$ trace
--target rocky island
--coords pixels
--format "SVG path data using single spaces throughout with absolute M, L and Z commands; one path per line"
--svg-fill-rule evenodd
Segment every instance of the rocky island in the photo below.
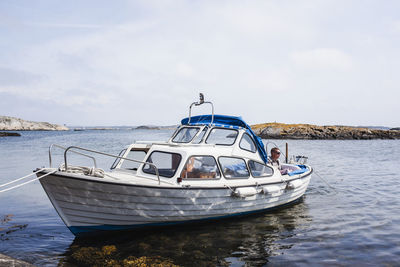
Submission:
M 5 116 L 0 116 L 0 131 L 33 131 L 37 130 L 52 131 L 62 131 L 69 130 L 67 127 L 55 124 L 53 124 L 46 122 L 38 122 L 28 121 L 21 119 L 13 117 Z
M 264 124 L 259 124 L 251 126 L 254 132 L 263 139 L 319 139 L 358 140 L 381 139 L 400 139 L 400 132 L 393 129 L 389 130 L 384 130 L 365 128 L 346 126 L 321 126 L 306 124 L 295 124 L 273 123 L 266 123 Z
M 0 137 L 13 136 L 22 136 L 18 133 L 12 132 L 0 132 Z

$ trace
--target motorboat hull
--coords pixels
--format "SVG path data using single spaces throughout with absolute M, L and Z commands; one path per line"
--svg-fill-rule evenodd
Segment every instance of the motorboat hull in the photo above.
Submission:
M 235 216 L 241 216 L 253 213 L 263 212 L 290 204 L 298 200 L 304 195 L 311 178 L 311 172 L 298 176 L 291 181 L 296 181 L 290 188 L 288 182 L 251 186 L 247 188 L 257 188 L 257 193 L 246 197 L 235 196 L 232 188 L 187 187 L 168 187 L 127 184 L 90 179 L 80 178 L 60 172 L 39 179 L 51 202 L 66 225 L 74 235 L 79 235 L 91 233 L 97 231 L 122 230 L 136 228 L 169 225 L 227 218 Z

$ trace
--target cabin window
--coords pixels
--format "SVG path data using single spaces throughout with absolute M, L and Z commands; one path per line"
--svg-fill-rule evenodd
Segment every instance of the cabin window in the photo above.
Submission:
M 140 150 L 131 150 L 125 157 L 130 159 L 139 161 L 143 161 L 146 155 L 146 151 Z M 127 160 L 123 160 L 121 167 L 122 168 L 136 171 L 141 163 L 136 162 Z
M 180 163 L 181 159 L 181 155 L 176 153 L 163 152 L 159 151 L 155 151 L 151 153 L 151 155 L 147 158 L 146 162 L 153 163 L 157 168 L 160 176 L 162 176 L 170 178 L 174 176 L 177 169 Z M 144 164 L 143 168 L 143 172 L 156 175 L 156 171 L 154 167 L 150 165 L 146 164 Z
M 208 129 L 208 127 L 205 127 L 199 135 L 193 139 L 192 143 L 194 144 L 198 144 L 201 143 Z
M 175 136 L 172 141 L 176 143 L 187 143 L 191 142 L 199 130 L 201 128 L 195 127 L 182 127 Z
M 254 142 L 252 138 L 246 133 L 242 136 L 239 146 L 241 149 L 249 151 L 255 153 L 256 151 L 256 147 Z
M 213 128 L 207 138 L 206 142 L 207 144 L 226 145 L 231 145 L 235 143 L 237 135 L 238 135 L 238 131 L 233 129 L 217 128 Z
M 220 178 L 220 173 L 215 159 L 211 156 L 193 156 L 188 159 L 188 160 L 181 174 L 181 177 L 185 179 L 186 178 L 200 178 L 207 179 Z
M 264 164 L 260 163 L 250 160 L 249 163 L 249 167 L 253 177 L 257 177 L 255 178 L 261 177 L 265 177 L 272 176 L 273 174 L 273 169 L 270 167 Z
M 226 157 L 219 157 L 219 163 L 221 167 L 223 173 L 226 178 L 245 178 L 249 177 L 249 172 L 247 168 L 246 164 L 244 160 L 240 158 Z

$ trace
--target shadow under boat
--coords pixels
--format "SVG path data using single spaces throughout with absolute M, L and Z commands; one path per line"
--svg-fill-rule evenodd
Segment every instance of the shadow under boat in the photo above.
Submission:
M 136 262 L 148 264 L 157 263 L 166 266 L 180 265 L 187 266 L 192 265 L 194 261 L 198 266 L 226 266 L 236 263 L 240 264 L 261 265 L 268 263 L 271 256 L 281 255 L 282 250 L 290 249 L 292 245 L 282 244 L 280 241 L 289 237 L 296 235 L 296 228 L 302 225 L 307 224 L 312 220 L 308 213 L 308 209 L 303 197 L 296 203 L 292 203 L 291 207 L 277 209 L 269 213 L 254 214 L 229 220 L 220 220 L 212 223 L 208 222 L 203 222 L 146 229 L 112 232 L 97 232 L 96 235 L 76 237 L 62 258 L 60 265 L 76 264 L 89 266 L 96 265 L 96 259 L 100 262 L 105 261 L 120 264 Z

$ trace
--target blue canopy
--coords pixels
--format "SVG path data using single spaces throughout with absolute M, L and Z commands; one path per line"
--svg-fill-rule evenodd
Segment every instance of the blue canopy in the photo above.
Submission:
M 241 127 L 246 129 L 246 130 L 253 138 L 256 144 L 257 149 L 263 161 L 267 163 L 268 159 L 266 151 L 265 151 L 263 143 L 261 138 L 256 135 L 252 130 L 250 126 L 245 123 L 241 117 L 228 116 L 224 115 L 214 115 L 214 119 L 212 125 L 217 126 L 231 128 L 237 128 Z M 190 125 L 199 125 L 210 124 L 212 119 L 212 115 L 200 115 L 191 117 L 190 121 Z M 189 125 L 189 118 L 184 118 L 181 122 L 182 125 Z

